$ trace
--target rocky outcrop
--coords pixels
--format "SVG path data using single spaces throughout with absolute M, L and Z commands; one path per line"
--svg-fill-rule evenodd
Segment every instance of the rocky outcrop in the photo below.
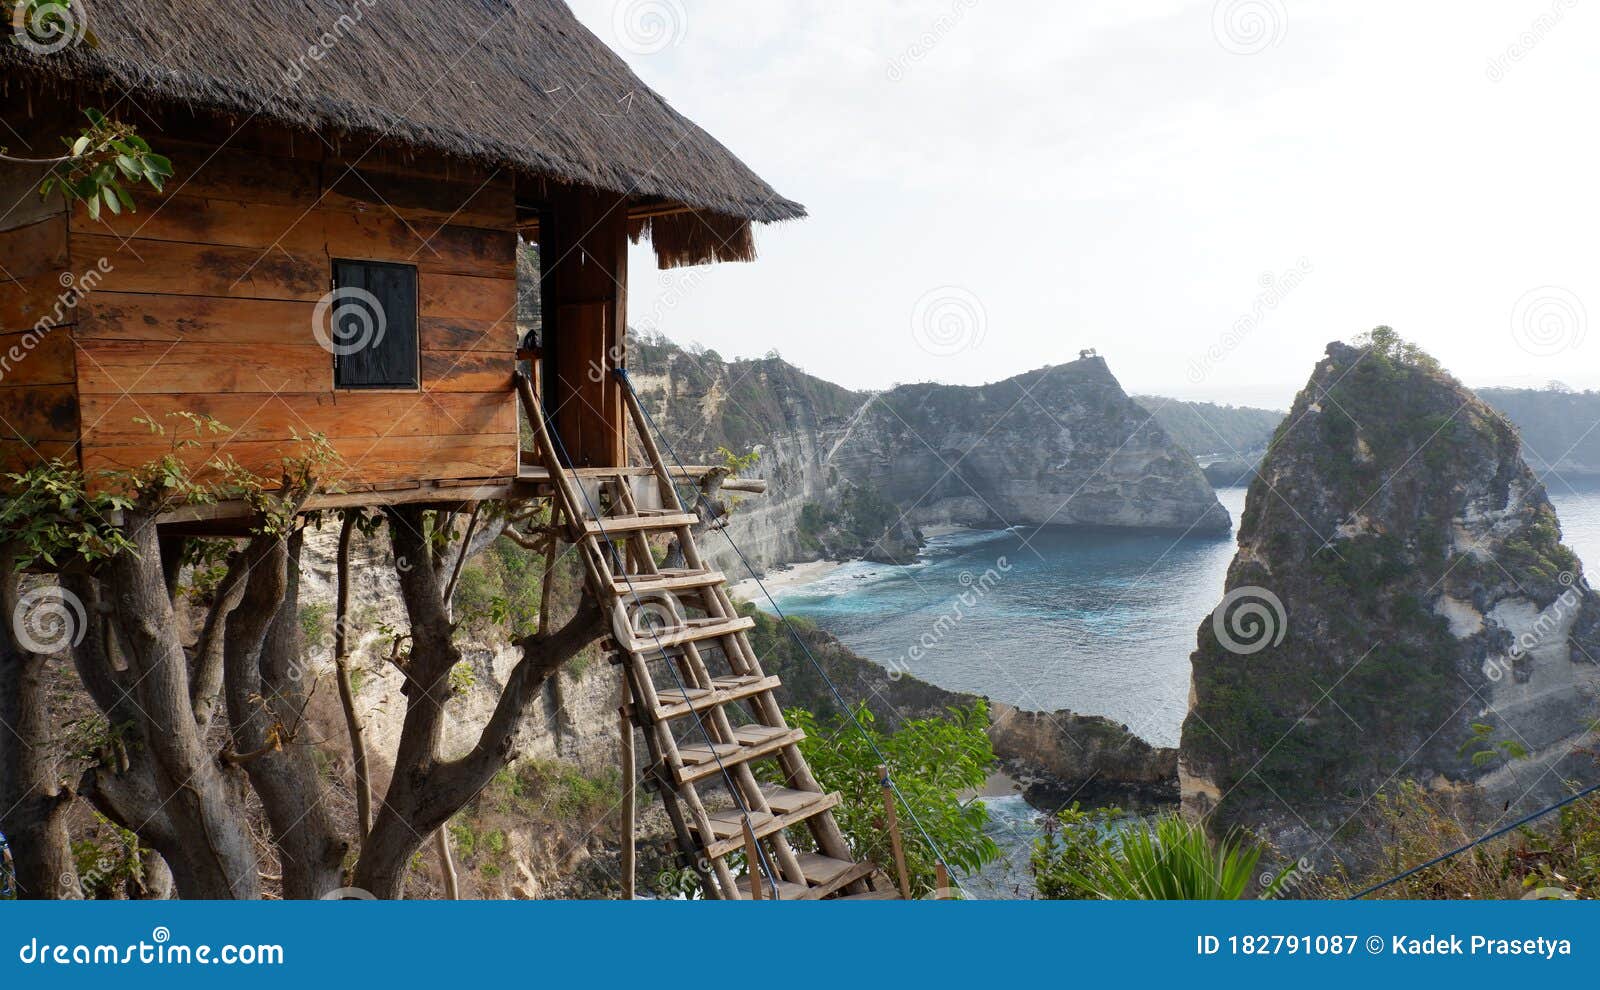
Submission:
M 769 495 L 742 503 L 729 531 L 758 568 L 838 554 L 895 562 L 908 561 L 921 541 L 917 527 L 952 523 L 975 526 L 1054 525 L 1154 527 L 1221 535 L 1230 531 L 1230 520 L 1195 461 L 1142 407 L 1127 397 L 1102 358 L 1093 357 L 980 387 L 911 385 L 876 394 L 851 392 L 805 374 L 775 356 L 757 361 L 725 362 L 713 352 L 692 354 L 659 340 L 635 342 L 631 352 L 632 376 L 647 407 L 684 461 L 720 460 L 719 449 L 760 452 L 757 472 L 769 481 Z M 724 567 L 738 564 L 714 537 L 706 547 Z
M 1516 808 L 1560 794 L 1564 781 L 1593 771 L 1574 751 L 1588 743 L 1600 696 L 1600 599 L 1587 588 L 1578 559 L 1561 543 L 1559 523 L 1544 490 L 1520 456 L 1517 430 L 1425 356 L 1381 329 L 1366 346 L 1330 345 L 1252 483 L 1224 601 L 1201 625 L 1181 750 L 1183 806 L 1219 826 L 1245 824 L 1272 837 L 1294 856 L 1343 842 L 1350 817 L 1387 784 L 1409 778 L 1440 789 L 1480 788 L 1496 807 Z
M 1004 770 L 1023 787 L 1026 798 L 1037 807 L 1053 810 L 1076 800 L 1086 806 L 1114 806 L 1134 812 L 1176 803 L 1179 798 L 1177 749 L 1155 747 L 1131 733 L 1127 726 L 1099 716 L 1084 716 L 1065 711 L 1050 713 L 1024 711 L 995 703 L 990 737 Z
M 1126 395 L 1102 357 L 1090 357 L 982 387 L 907 385 L 879 396 L 866 423 L 841 440 L 829 461 L 845 476 L 880 490 L 919 524 L 957 524 L 974 526 L 1057 525 L 1167 528 L 1198 533 L 1228 534 L 1232 523 L 1193 457 L 1175 443 L 1145 409 Z
M 1143 810 L 1178 802 L 1177 750 L 1154 747 L 1110 719 L 1064 711 L 1052 713 L 1028 712 L 990 700 L 991 741 L 1002 769 L 1021 786 L 1029 803 L 1050 813 L 1075 800 L 1086 806 L 1114 806 L 1129 810 Z M 872 709 L 879 729 L 892 732 L 907 720 L 935 717 L 979 701 L 978 696 L 942 689 L 904 673 L 889 670 L 850 651 L 837 638 L 800 620 L 796 628 L 833 686 L 827 683 L 775 619 L 757 612 L 753 641 L 768 670 L 783 677 L 782 700 L 831 719 L 843 713 L 832 689 L 836 688 L 848 705 L 865 703 Z

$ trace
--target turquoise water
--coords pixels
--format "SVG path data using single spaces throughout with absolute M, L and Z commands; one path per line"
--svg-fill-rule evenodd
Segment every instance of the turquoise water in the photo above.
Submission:
M 812 617 L 864 656 L 937 684 L 1040 710 L 1066 709 L 1114 717 L 1157 745 L 1175 745 L 1187 705 L 1188 661 L 1198 627 L 1221 597 L 1235 547 L 1233 539 L 1181 538 L 1169 533 L 1053 529 L 961 533 L 934 540 L 918 563 L 904 568 L 855 562 L 817 582 L 787 589 L 775 596 L 784 610 Z M 971 896 L 987 899 L 1028 898 L 1034 894 L 1027 859 L 1039 832 L 1038 813 L 1018 796 L 989 798 L 990 832 L 1002 849 L 1002 859 L 962 882 Z M 1548 480 L 1548 489 L 1562 522 L 1565 541 L 1585 562 L 1591 581 L 1600 580 L 1600 481 Z M 1244 488 L 1218 491 L 1236 526 L 1244 504 Z
M 1233 538 L 1185 538 L 1159 531 L 1049 529 L 963 532 L 933 540 L 918 563 L 904 567 L 855 562 L 819 581 L 783 590 L 776 598 L 784 610 L 810 617 L 865 657 L 949 689 L 978 693 L 1031 710 L 1066 710 L 1113 717 L 1156 745 L 1176 745 L 1187 704 L 1189 664 L 1197 629 L 1220 600 L 1235 547 Z M 1551 480 L 1548 485 L 1569 545 L 1587 562 L 1591 578 L 1600 573 L 1600 483 Z M 1218 493 L 1237 525 L 1246 490 L 1232 487 Z

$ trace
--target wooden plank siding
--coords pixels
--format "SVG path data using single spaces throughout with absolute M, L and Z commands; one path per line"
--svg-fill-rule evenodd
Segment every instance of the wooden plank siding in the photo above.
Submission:
M 164 195 L 141 189 L 136 213 L 92 219 L 80 210 L 70 215 L 70 255 L 79 265 L 105 258 L 109 272 L 75 314 L 76 384 L 85 471 L 128 470 L 160 457 L 170 449 L 138 419 L 164 421 L 178 411 L 209 415 L 231 429 L 221 441 L 183 452 L 196 465 L 221 452 L 265 478 L 276 479 L 283 459 L 295 453 L 294 434 L 325 433 L 346 461 L 347 473 L 328 481 L 349 487 L 516 476 L 519 457 L 518 413 L 512 378 L 515 367 L 516 250 L 514 184 L 509 176 L 457 166 L 442 178 L 430 162 L 344 162 L 313 137 L 251 125 L 219 151 L 195 141 L 196 126 L 145 135 L 174 162 L 176 175 Z M 330 291 L 334 258 L 415 265 L 418 271 L 421 390 L 355 391 L 334 389 L 333 359 L 313 334 L 315 306 Z M 32 293 L 10 304 L 0 295 L 0 320 L 36 313 Z
M 71 326 L 76 314 L 63 299 L 62 275 L 70 270 L 69 234 L 65 203 L 59 196 L 47 200 L 36 193 L 45 171 L 41 168 L 9 165 L 0 167 L 0 271 L 0 473 L 21 472 L 45 460 L 59 456 L 75 463 L 75 446 L 79 431 Z M 22 142 L 30 148 L 44 138 Z

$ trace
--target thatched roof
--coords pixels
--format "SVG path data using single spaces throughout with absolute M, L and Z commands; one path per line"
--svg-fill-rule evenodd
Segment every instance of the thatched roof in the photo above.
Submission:
M 653 197 L 743 221 L 773 222 L 804 217 L 804 207 L 782 197 L 719 142 L 668 105 L 576 19 L 563 0 L 76 0 L 86 9 L 95 42 L 40 56 L 0 43 L 0 78 L 28 78 L 115 86 L 141 98 L 236 114 L 246 114 L 298 128 L 395 142 L 638 197 Z M 325 50 L 320 59 L 307 55 L 318 44 Z

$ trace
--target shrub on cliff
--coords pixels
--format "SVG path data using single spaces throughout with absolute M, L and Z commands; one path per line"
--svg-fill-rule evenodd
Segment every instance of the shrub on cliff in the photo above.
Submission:
M 981 700 L 967 709 L 951 709 L 947 717 L 906 721 L 893 733 L 880 732 L 870 709 L 862 703 L 853 713 L 861 728 L 847 718 L 821 723 L 810 712 L 798 708 L 785 713 L 793 725 L 807 732 L 801 748 L 824 789 L 841 793 L 843 802 L 834 812 L 857 857 L 874 861 L 892 873 L 894 868 L 879 767 L 883 753 L 902 798 L 896 805 L 914 897 L 934 891 L 939 852 L 956 876 L 974 873 L 1001 855 L 996 842 L 986 834 L 989 812 L 981 800 L 962 798 L 983 786 L 996 761 L 986 730 L 990 721 L 987 705 Z
M 1253 883 L 1265 849 L 1237 831 L 1217 840 L 1208 835 L 1204 827 L 1171 813 L 1118 829 L 1115 812 L 1082 812 L 1075 805 L 1060 815 L 1062 830 L 1049 832 L 1038 842 L 1032 860 L 1038 891 L 1047 899 L 1154 900 L 1238 900 L 1250 895 L 1272 896 L 1279 881 L 1275 879 L 1262 890 Z

